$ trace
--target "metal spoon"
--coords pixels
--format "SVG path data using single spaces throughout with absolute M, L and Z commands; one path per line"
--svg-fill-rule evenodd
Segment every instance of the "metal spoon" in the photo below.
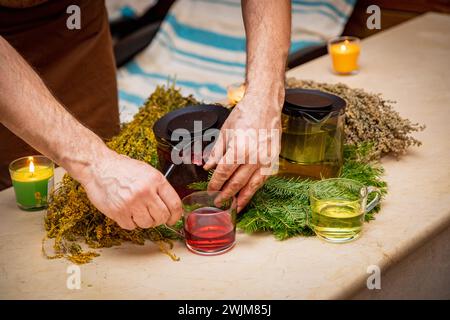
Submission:
M 163 224 L 163 226 L 170 230 L 174 232 L 184 239 L 185 238 L 184 234 L 183 234 L 179 231 L 171 227 L 166 224 Z M 169 167 L 164 174 L 164 177 L 167 178 L 172 172 L 176 165 L 173 162 Z
M 167 179 L 173 171 L 176 165 L 177 164 L 172 163 L 168 168 L 163 175 Z M 163 224 L 163 226 L 170 230 L 174 232 L 184 239 L 185 239 L 185 235 L 179 231 L 169 226 L 166 225 L 168 224 Z M 169 142 L 170 144 L 175 150 L 180 151 L 182 151 L 181 150 Z M 192 144 L 195 140 L 193 138 L 192 141 L 185 147 L 192 145 Z

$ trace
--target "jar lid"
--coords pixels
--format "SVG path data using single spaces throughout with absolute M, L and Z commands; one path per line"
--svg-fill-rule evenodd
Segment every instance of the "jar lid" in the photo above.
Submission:
M 155 136 L 160 139 L 163 139 L 169 142 L 177 142 L 179 139 L 172 140 L 171 137 L 173 132 L 177 129 L 186 129 L 191 135 L 193 137 L 195 133 L 204 132 L 208 129 L 215 128 L 220 129 L 230 112 L 228 109 L 218 105 L 198 104 L 200 105 L 187 106 L 168 113 L 155 122 L 153 129 Z M 201 129 L 196 131 L 195 121 L 201 121 Z
M 286 89 L 284 106 L 283 107 L 283 113 L 292 116 L 297 117 L 307 115 L 315 119 L 322 119 L 331 113 L 335 112 L 339 113 L 344 110 L 347 102 L 338 96 L 318 90 L 302 89 Z
M 184 114 L 183 116 L 179 116 L 174 118 L 169 121 L 167 125 L 168 131 L 172 134 L 176 130 L 180 129 L 184 129 L 192 134 L 205 131 L 208 129 L 213 128 L 216 123 L 218 119 L 218 115 L 214 113 L 210 112 L 206 110 L 203 110 Z M 195 122 L 201 122 L 201 127 L 197 128 L 198 126 L 195 125 Z

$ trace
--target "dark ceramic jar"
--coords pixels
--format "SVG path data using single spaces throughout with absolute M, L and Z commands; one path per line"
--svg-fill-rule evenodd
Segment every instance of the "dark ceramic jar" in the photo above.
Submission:
M 209 173 L 203 169 L 203 156 L 206 149 L 211 147 L 219 130 L 228 116 L 230 111 L 222 106 L 214 105 L 194 105 L 173 111 L 163 116 L 154 124 L 153 131 L 156 137 L 159 168 L 161 172 L 166 172 L 173 163 L 177 163 L 167 178 L 181 198 L 193 192 L 188 186 L 194 182 L 206 181 Z M 179 158 L 174 157 L 174 154 L 179 155 Z

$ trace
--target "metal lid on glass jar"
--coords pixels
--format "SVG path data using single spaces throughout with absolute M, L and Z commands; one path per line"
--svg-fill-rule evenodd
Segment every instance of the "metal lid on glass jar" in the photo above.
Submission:
M 332 113 L 340 114 L 344 112 L 347 103 L 340 97 L 323 91 L 306 89 L 286 89 L 284 106 L 283 107 L 283 113 L 293 117 L 308 116 L 317 119 L 321 119 Z

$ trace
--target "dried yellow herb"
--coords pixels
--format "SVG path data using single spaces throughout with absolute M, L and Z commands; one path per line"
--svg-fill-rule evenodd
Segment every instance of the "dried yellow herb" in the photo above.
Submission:
M 45 223 L 48 238 L 54 239 L 53 247 L 54 255 L 47 255 L 45 251 L 44 242 L 42 247 L 44 255 L 49 258 L 58 258 L 65 257 L 71 261 L 79 264 L 89 262 L 98 254 L 92 251 L 84 252 L 78 243 L 81 239 L 91 248 L 111 247 L 119 244 L 123 241 L 130 241 L 137 244 L 144 244 L 145 240 L 150 240 L 157 243 L 161 251 L 169 255 L 172 259 L 177 260 L 176 256 L 169 251 L 172 247 L 171 239 L 176 239 L 176 234 L 162 227 L 129 231 L 122 229 L 113 221 L 97 210 L 90 202 L 82 186 L 66 174 L 52 196 L 52 201 L 48 208 Z M 117 152 L 148 163 L 157 167 L 156 141 L 152 131 L 153 123 L 166 113 L 178 108 L 197 103 L 191 96 L 183 97 L 178 90 L 173 86 L 166 88 L 159 86 L 129 124 L 124 125 L 120 133 L 106 144 Z

